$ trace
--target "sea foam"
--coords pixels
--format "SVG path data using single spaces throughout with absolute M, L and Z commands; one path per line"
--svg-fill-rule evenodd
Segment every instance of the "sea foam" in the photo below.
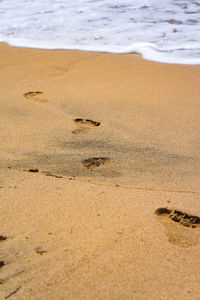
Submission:
M 167 63 L 192 64 L 200 64 L 200 3 L 195 0 L 163 0 L 162 2 L 155 0 L 81 0 L 74 1 L 70 0 L 17 0 L 0 0 L 0 41 L 8 43 L 15 46 L 50 49 L 70 49 L 94 51 L 118 53 L 141 53 L 145 59 Z

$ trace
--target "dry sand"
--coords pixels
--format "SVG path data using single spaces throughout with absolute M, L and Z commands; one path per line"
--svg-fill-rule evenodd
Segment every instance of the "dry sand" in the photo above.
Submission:
M 0 105 L 0 221 L 0 299 L 76 300 L 179 299 L 200 299 L 200 203 L 200 165 L 200 66 L 192 66 L 161 64 L 143 60 L 138 54 L 120 55 L 74 51 L 51 51 L 16 48 L 0 44 L 0 80 L 1 84 Z

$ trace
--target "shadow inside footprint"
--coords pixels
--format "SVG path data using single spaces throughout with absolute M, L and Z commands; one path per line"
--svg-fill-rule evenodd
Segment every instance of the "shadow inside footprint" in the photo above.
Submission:
M 107 162 L 110 161 L 110 158 L 106 157 L 95 157 L 87 159 L 86 159 L 82 161 L 82 164 L 88 169 L 93 170 L 93 169 L 103 165 Z
M 43 93 L 44 92 L 38 91 L 30 91 L 32 92 L 28 92 L 24 93 L 24 97 L 29 98 L 31 98 L 37 95 L 39 95 Z
M 47 251 L 42 249 L 42 247 L 37 247 L 34 249 L 36 253 L 42 255 L 46 253 L 47 253 Z
M 7 239 L 7 237 L 2 235 L 0 235 L 0 241 L 8 240 Z
M 171 219 L 171 220 L 180 224 L 181 225 L 188 227 L 196 228 L 199 224 L 200 226 L 200 218 L 197 216 L 190 215 L 177 210 L 172 210 L 165 208 L 160 208 L 155 211 L 156 215 L 161 216 L 166 216 Z
M 28 171 L 28 172 L 37 173 L 39 172 L 39 169 L 37 168 L 30 168 Z
M 48 102 L 48 100 L 38 97 L 42 94 L 44 93 L 41 91 L 31 91 L 29 92 L 24 93 L 24 97 L 28 99 L 31 99 L 38 102 L 45 103 L 43 102 Z
M 200 232 L 192 230 L 198 227 L 200 227 L 200 218 L 197 216 L 192 215 L 176 210 L 165 208 L 158 208 L 155 212 L 156 216 L 157 215 L 164 226 L 165 232 L 168 238 L 168 241 L 173 244 L 182 247 L 190 247 L 194 246 L 198 243 L 199 237 L 199 233 Z
M 4 265 L 5 267 L 5 262 L 4 261 L 0 261 L 0 267 L 1 269 Z
M 73 130 L 72 133 L 75 134 L 85 133 L 86 132 L 90 129 L 100 126 L 100 122 L 94 121 L 89 119 L 77 118 L 75 119 L 74 120 L 74 121 L 77 127 L 77 129 Z

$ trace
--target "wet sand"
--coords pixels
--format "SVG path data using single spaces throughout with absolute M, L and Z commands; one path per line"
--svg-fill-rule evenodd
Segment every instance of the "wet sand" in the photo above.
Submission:
M 200 130 L 200 66 L 192 66 L 161 64 L 144 60 L 137 54 L 120 55 L 74 51 L 53 51 L 16 48 L 0 43 L 0 77 L 1 83 L 0 108 L 0 195 L 1 203 L 0 212 L 1 220 L 0 243 L 0 299 L 111 299 L 115 300 L 136 299 L 199 299 L 200 237 L 200 171 L 199 166 Z

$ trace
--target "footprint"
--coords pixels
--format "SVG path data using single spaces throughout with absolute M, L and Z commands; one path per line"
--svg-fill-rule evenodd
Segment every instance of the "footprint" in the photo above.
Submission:
M 74 121 L 77 127 L 76 129 L 71 132 L 74 134 L 78 134 L 85 133 L 89 130 L 96 127 L 100 126 L 100 122 L 94 121 L 89 119 L 77 118 L 75 119 L 74 120 Z
M 44 103 L 49 101 L 39 96 L 43 94 L 43 92 L 41 91 L 30 91 L 32 92 L 28 92 L 24 93 L 24 97 L 28 99 L 30 99 L 37 102 Z
M 110 161 L 110 158 L 106 157 L 93 157 L 95 158 L 91 158 L 83 160 L 82 163 L 87 169 L 93 170 L 98 167 L 101 166 Z
M 52 75 L 55 76 L 62 76 L 63 75 L 70 70 L 70 69 L 66 67 L 55 66 L 53 67 L 52 68 Z
M 70 71 L 71 70 L 67 67 L 59 66 L 51 65 L 53 66 L 50 66 L 44 70 L 43 71 L 44 74 L 52 77 L 59 77 L 65 75 L 65 73 Z
M 199 238 L 200 218 L 197 216 L 190 215 L 186 213 L 176 210 L 165 208 L 158 208 L 154 213 L 158 216 L 164 227 L 165 232 L 168 238 L 168 241 L 173 244 L 180 247 L 191 247 L 197 245 Z

